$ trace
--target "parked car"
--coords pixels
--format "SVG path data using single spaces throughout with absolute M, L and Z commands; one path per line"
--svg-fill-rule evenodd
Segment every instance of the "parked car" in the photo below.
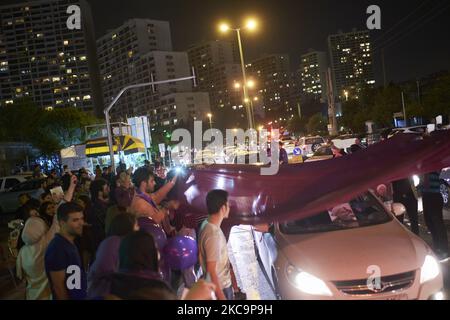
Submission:
M 440 175 L 441 183 L 440 187 L 442 196 L 443 198 L 444 206 L 448 208 L 450 207 L 449 195 L 450 193 L 450 168 L 446 168 L 442 170 Z
M 32 176 L 27 174 L 17 174 L 19 175 L 15 175 L 4 177 L 0 177 L 0 193 L 7 191 L 16 185 L 22 182 L 24 182 L 32 178 Z
M 304 137 L 300 139 L 299 144 L 304 156 L 311 157 L 322 145 L 326 143 L 325 139 L 323 137 L 319 136 L 315 136 L 313 137 Z
M 312 162 L 326 160 L 333 159 L 334 157 L 334 155 L 330 146 L 326 145 L 325 146 L 321 146 L 311 157 L 304 161 L 307 162 Z
M 38 190 L 43 180 L 44 179 L 30 179 L 30 180 L 17 184 L 8 191 L 6 191 L 0 194 L 0 213 L 12 213 L 16 211 L 20 206 L 18 198 L 20 194 L 25 193 L 29 194 L 32 197 L 37 198 Z
M 365 144 L 366 140 L 367 141 L 366 137 L 359 135 L 342 135 L 332 140 L 333 144 L 338 148 L 343 150 L 348 153 L 350 153 L 350 149 L 353 144 L 354 146 L 356 138 L 360 139 L 361 143 Z
M 311 217 L 283 223 L 273 223 L 268 233 L 266 228 L 253 228 L 254 243 L 262 265 L 271 283 L 280 298 L 292 300 L 307 299 L 305 300 L 363 300 L 443 299 L 443 278 L 439 263 L 432 250 L 426 243 L 403 226 L 393 215 L 403 215 L 406 211 L 403 205 L 394 203 L 392 213 L 369 191 L 347 202 Z
M 390 138 L 397 134 L 401 133 L 410 134 L 416 134 L 421 135 L 427 132 L 427 126 L 425 125 L 421 125 L 423 126 L 417 126 L 401 128 L 396 128 L 391 131 L 388 136 L 388 138 Z
M 283 146 L 286 151 L 289 154 L 287 155 L 292 155 L 295 148 L 296 147 L 295 142 L 291 137 L 286 137 L 281 139 L 281 142 L 283 142 Z

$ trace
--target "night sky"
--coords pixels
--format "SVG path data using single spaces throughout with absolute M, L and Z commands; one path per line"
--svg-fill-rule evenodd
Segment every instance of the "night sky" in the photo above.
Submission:
M 376 4 L 380 6 L 382 11 L 382 30 L 373 32 L 373 39 L 383 38 L 375 42 L 375 48 L 393 37 L 392 45 L 385 49 L 388 82 L 412 79 L 442 70 L 450 70 L 450 2 L 446 0 L 357 0 L 274 0 L 270 1 L 202 0 L 171 0 L 161 1 L 139 0 L 88 0 L 92 7 L 97 38 L 108 30 L 117 27 L 126 20 L 132 18 L 147 18 L 170 21 L 174 50 L 184 51 L 190 45 L 200 41 L 224 38 L 233 39 L 232 34 L 222 35 L 217 32 L 218 22 L 225 19 L 237 26 L 243 23 L 244 18 L 249 15 L 257 17 L 260 22 L 260 28 L 256 34 L 243 34 L 244 48 L 247 62 L 263 53 L 286 53 L 290 55 L 292 68 L 297 69 L 301 55 L 310 48 L 327 51 L 327 36 L 342 30 L 346 33 L 354 28 L 365 29 L 367 17 L 366 10 L 369 5 Z M 382 81 L 380 50 L 375 51 L 375 69 L 377 82 L 381 85 Z M 2 3 L 17 3 L 23 1 L 14 1 L 2 0 Z M 387 33 L 394 26 L 393 30 Z

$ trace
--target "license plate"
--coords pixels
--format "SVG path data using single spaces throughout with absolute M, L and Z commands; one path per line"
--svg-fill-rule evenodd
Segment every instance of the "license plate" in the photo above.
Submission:
M 383 299 L 384 300 L 408 300 L 408 295 L 406 294 L 398 294 L 400 295 L 390 296 L 389 296 Z

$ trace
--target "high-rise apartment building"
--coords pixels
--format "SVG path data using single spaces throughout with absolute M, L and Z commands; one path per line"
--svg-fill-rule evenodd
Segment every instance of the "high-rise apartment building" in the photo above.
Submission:
M 290 68 L 289 56 L 285 54 L 272 54 L 265 55 L 253 61 L 247 65 L 248 75 L 248 79 L 255 81 L 255 89 L 249 88 L 249 96 L 252 100 L 256 97 L 263 99 L 263 108 L 266 120 L 286 121 L 296 110 L 296 104 L 293 100 L 292 87 L 292 80 Z
M 0 6 L 0 105 L 13 104 L 17 99 L 29 97 L 40 107 L 50 110 L 55 108 L 74 107 L 90 112 L 100 114 L 103 107 L 99 72 L 98 67 L 93 22 L 89 5 L 85 0 L 44 0 L 4 6 Z M 66 11 L 70 5 L 76 5 L 80 10 L 81 29 L 68 29 L 67 22 L 71 15 Z
M 372 87 L 375 84 L 373 68 L 373 63 L 372 48 L 369 31 L 355 31 L 348 33 L 341 33 L 329 36 L 328 40 L 328 44 L 330 59 L 335 87 L 335 96 L 341 98 L 350 96 L 356 98 L 364 86 Z
M 300 70 L 301 88 L 303 95 L 309 96 L 319 100 L 325 101 L 327 98 L 327 89 L 326 74 L 328 66 L 326 52 L 312 51 L 308 53 L 301 56 Z

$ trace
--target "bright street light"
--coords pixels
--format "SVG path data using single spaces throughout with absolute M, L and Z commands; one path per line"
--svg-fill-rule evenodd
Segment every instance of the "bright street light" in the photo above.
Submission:
M 242 86 L 241 85 L 239 82 L 236 82 L 234 85 L 235 88 L 238 89 Z
M 346 98 L 346 101 L 348 101 L 349 96 L 349 92 L 346 90 L 345 89 L 344 94 Z
M 258 101 L 259 100 L 258 97 L 254 97 L 254 101 Z
M 254 30 L 256 29 L 257 25 L 257 24 L 256 20 L 252 19 L 249 19 L 246 24 L 246 28 L 253 31 Z
M 224 23 L 222 23 L 221 25 L 220 23 L 219 30 L 224 33 L 230 30 L 230 28 L 228 24 Z
M 210 113 L 208 113 L 207 116 L 209 119 L 210 128 L 212 131 L 212 119 L 211 121 L 212 117 L 212 114 Z
M 252 80 L 248 80 L 247 83 L 247 87 L 250 88 L 254 88 L 255 86 L 255 82 Z
M 244 99 L 246 106 L 248 125 L 249 129 L 254 127 L 254 121 L 252 101 L 248 96 L 248 92 L 247 89 L 254 87 L 254 81 L 253 84 L 247 82 L 244 57 L 240 33 L 241 29 L 246 29 L 252 31 L 256 29 L 257 23 L 255 19 L 248 19 L 245 25 L 245 27 L 241 28 L 231 28 L 228 24 L 224 23 L 220 24 L 219 29 L 222 33 L 232 30 L 236 32 L 237 36 L 240 57 L 241 65 L 243 80 L 243 91 Z M 235 88 L 237 89 L 239 88 L 235 83 Z

